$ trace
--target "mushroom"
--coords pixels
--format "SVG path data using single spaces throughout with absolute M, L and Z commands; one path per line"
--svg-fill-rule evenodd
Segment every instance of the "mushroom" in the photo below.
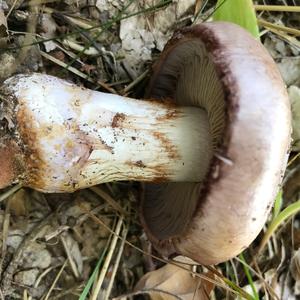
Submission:
M 285 87 L 275 64 L 262 45 L 243 29 L 236 25 L 223 22 L 211 22 L 178 30 L 167 44 L 155 66 L 146 97 L 151 100 L 139 100 L 87 90 L 51 76 L 39 74 L 17 75 L 5 81 L 0 90 L 1 99 L 0 164 L 2 171 L 0 177 L 0 188 L 15 182 L 46 192 L 68 192 L 104 182 L 119 180 L 145 181 L 145 191 L 140 210 L 142 223 L 153 245 L 165 256 L 183 254 L 205 265 L 220 263 L 240 253 L 255 239 L 266 221 L 285 169 L 290 141 L 291 121 L 289 103 Z

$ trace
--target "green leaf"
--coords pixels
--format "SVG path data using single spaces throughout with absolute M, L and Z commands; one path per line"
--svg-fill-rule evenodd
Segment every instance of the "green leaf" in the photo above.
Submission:
M 233 23 L 239 25 L 251 33 L 255 38 L 259 39 L 259 31 L 255 11 L 252 0 L 218 0 L 215 11 L 212 18 L 216 21 L 225 21 Z
M 275 232 L 280 225 L 284 223 L 287 219 L 300 212 L 300 200 L 296 202 L 291 204 L 278 214 L 272 221 L 264 235 L 258 249 L 258 253 L 260 253 L 270 238 Z
M 253 295 L 255 295 L 252 297 L 256 300 L 259 300 L 259 296 L 253 281 L 253 279 L 250 272 L 248 265 L 244 257 L 243 253 L 242 252 L 239 256 L 240 259 L 243 265 L 243 268 L 246 276 L 251 287 Z
M 273 214 L 272 219 L 275 219 L 277 217 L 281 210 L 283 202 L 282 195 L 282 190 L 281 188 L 277 195 L 275 201 L 273 210 Z
M 92 286 L 95 280 L 101 265 L 107 249 L 105 249 L 102 253 L 97 263 L 95 268 L 94 268 L 93 272 L 88 281 L 86 285 L 79 298 L 79 300 L 83 300 L 87 299 L 88 293 L 89 293 Z

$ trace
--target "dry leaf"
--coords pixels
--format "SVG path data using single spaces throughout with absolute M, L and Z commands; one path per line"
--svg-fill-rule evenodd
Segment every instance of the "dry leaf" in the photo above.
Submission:
M 287 57 L 282 59 L 280 63 L 277 64 L 277 65 L 284 80 L 287 86 L 294 85 L 299 85 L 300 83 L 300 56 L 296 57 Z
M 183 17 L 189 9 L 195 4 L 195 0 L 186 0 L 184 1 L 174 1 L 162 9 L 152 13 L 145 14 L 141 14 L 122 20 L 120 26 L 120 38 L 122 42 L 122 46 L 120 55 L 123 54 L 127 63 L 134 72 L 140 73 L 144 62 L 151 60 L 152 50 L 156 48 L 161 51 L 166 43 L 174 32 L 174 28 L 179 19 Z M 126 12 L 131 13 L 152 7 L 161 2 L 158 0 L 145 0 L 143 1 L 137 1 L 133 2 Z
M 212 283 L 203 280 L 198 277 L 194 277 L 190 272 L 192 268 L 193 261 L 183 256 L 175 257 L 175 261 L 187 270 L 183 269 L 174 265 L 168 264 L 157 270 L 148 273 L 143 276 L 135 287 L 135 292 L 144 292 L 148 294 L 152 300 L 172 300 L 176 299 L 189 300 L 204 300 L 209 299 L 209 295 L 214 287 Z M 207 273 L 206 276 L 213 278 L 213 274 Z
M 75 240 L 73 238 L 69 233 L 65 232 L 62 234 L 64 241 L 64 247 L 66 247 L 72 259 L 76 264 L 77 270 L 79 274 L 78 274 L 80 277 L 83 271 L 83 260 L 81 251 L 80 251 L 78 242 Z

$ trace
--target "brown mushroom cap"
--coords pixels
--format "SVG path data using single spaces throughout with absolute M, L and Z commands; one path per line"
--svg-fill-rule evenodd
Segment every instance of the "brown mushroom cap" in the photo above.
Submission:
M 210 22 L 178 31 L 168 43 L 155 67 L 147 97 L 159 99 L 171 98 L 178 104 L 186 106 L 199 106 L 207 110 L 214 142 L 214 155 L 208 172 L 201 183 L 182 183 L 152 184 L 146 186 L 144 200 L 141 205 L 142 222 L 149 238 L 160 252 L 165 255 L 182 254 L 206 265 L 220 263 L 240 253 L 255 239 L 264 225 L 279 187 L 286 165 L 290 141 L 291 123 L 290 106 L 284 84 L 274 62 L 260 42 L 239 26 L 223 22 Z

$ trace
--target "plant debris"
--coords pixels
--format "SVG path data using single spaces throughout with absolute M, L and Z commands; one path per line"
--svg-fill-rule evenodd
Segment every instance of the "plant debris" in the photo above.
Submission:
M 237 258 L 213 268 L 191 267 L 195 263 L 180 260 L 180 267 L 176 266 L 157 254 L 145 237 L 138 216 L 141 186 L 137 183 L 124 182 L 106 184 L 70 194 L 45 194 L 16 186 L 0 192 L 0 299 L 113 299 L 127 299 L 135 294 L 142 298 L 146 294 L 152 299 L 236 299 L 250 294 L 256 299 L 295 299 L 300 295 L 299 270 L 300 226 L 299 215 L 293 215 L 292 221 L 283 223 L 257 256 L 257 246 L 262 236 L 244 252 L 245 259 Z M 2 0 L 0 6 L 0 81 L 16 73 L 37 71 L 55 75 L 89 88 L 132 97 L 143 97 L 152 65 L 167 41 L 176 29 L 209 19 L 215 8 L 216 1 L 181 0 L 100 0 L 92 1 L 78 0 L 46 1 Z M 278 197 L 270 221 L 276 217 L 277 213 L 292 204 L 298 204 L 300 193 L 300 44 L 296 29 L 300 28 L 299 13 L 290 11 L 273 11 L 260 9 L 256 12 L 260 21 L 261 41 L 277 63 L 287 87 L 291 101 L 293 117 L 293 145 L 288 169 L 284 179 L 282 197 Z M 296 7 L 296 0 L 260 1 L 255 4 Z M 204 275 L 214 280 L 214 284 L 200 278 L 194 274 Z

